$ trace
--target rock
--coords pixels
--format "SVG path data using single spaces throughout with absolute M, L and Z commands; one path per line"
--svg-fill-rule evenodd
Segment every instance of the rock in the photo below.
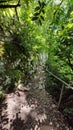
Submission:
M 29 88 L 25 87 L 24 84 L 19 84 L 17 88 L 17 90 L 22 91 L 29 91 Z
M 56 108 L 56 105 L 54 104 L 52 104 L 52 108 Z
M 50 122 L 49 125 L 52 125 L 54 123 Z

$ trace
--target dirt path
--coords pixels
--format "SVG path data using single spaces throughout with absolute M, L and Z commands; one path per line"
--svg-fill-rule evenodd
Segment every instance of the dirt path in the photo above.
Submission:
M 44 79 L 45 81 L 44 71 L 42 71 L 42 67 L 40 65 L 35 76 L 33 80 L 27 85 L 29 85 L 31 89 L 30 90 L 26 92 L 18 91 L 17 93 L 13 93 L 6 95 L 6 99 L 5 100 L 0 107 L 1 107 L 0 112 L 0 130 L 72 130 L 72 128 L 68 126 L 68 125 L 65 119 L 62 114 L 58 111 L 56 102 L 52 99 L 52 96 L 45 91 L 44 86 Z M 48 125 L 43 128 L 40 128 L 44 125 Z

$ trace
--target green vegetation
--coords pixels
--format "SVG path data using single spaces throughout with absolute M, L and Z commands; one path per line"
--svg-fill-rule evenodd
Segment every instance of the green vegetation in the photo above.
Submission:
M 0 90 L 5 92 L 9 92 L 14 90 L 14 89 L 20 81 L 26 84 L 34 75 L 36 71 L 37 66 L 40 60 L 40 54 L 42 57 L 43 53 L 46 56 L 44 60 L 47 59 L 45 65 L 51 72 L 72 86 L 73 86 L 73 1 L 69 0 L 49 0 L 37 0 L 39 1 L 33 0 L 34 1 L 28 0 L 21 0 L 23 1 L 17 0 L 4 0 L 2 1 L 0 0 L 0 86 L 1 86 Z M 60 91 L 61 91 L 62 83 L 53 77 L 48 73 L 46 71 L 46 90 L 53 94 L 57 101 L 59 99 Z M 65 88 L 63 95 L 63 100 L 62 102 L 64 103 L 66 97 L 69 104 L 71 98 L 69 97 L 73 95 L 72 89 L 68 95 L 68 89 Z M 63 107 L 63 109 L 66 114 L 73 113 L 73 108 L 69 106 L 69 110 L 66 102 L 64 109 Z M 2 94 L 1 92 L 1 94 L 0 98 Z

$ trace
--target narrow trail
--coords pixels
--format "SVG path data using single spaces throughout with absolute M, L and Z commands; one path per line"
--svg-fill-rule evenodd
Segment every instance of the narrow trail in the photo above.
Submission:
M 45 82 L 45 75 L 41 65 L 39 65 L 37 72 L 33 80 L 27 85 L 31 88 L 30 89 L 29 91 L 22 92 L 24 91 L 19 91 L 16 93 L 7 94 L 5 100 L 0 106 L 0 130 L 73 130 L 67 123 L 64 117 L 59 111 L 56 103 L 50 94 L 45 91 L 44 80 Z

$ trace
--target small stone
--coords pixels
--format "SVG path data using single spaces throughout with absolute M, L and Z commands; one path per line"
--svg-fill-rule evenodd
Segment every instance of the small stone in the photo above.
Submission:
M 57 124 L 57 128 L 59 128 L 59 124 Z
M 54 104 L 52 104 L 52 108 L 55 108 L 57 106 Z
M 49 125 L 52 125 L 54 123 L 50 122 Z
M 36 125 L 34 129 L 35 130 L 39 129 L 38 128 L 38 125 Z

